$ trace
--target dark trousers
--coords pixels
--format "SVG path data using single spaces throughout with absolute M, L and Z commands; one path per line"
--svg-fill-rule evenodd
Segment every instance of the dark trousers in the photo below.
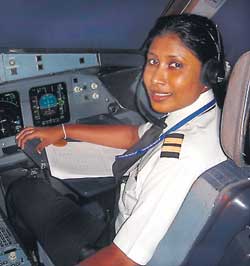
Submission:
M 52 261 L 57 266 L 73 266 L 78 262 L 82 248 L 90 245 L 95 242 L 100 235 L 105 225 L 88 212 L 84 210 L 68 198 L 62 195 L 42 179 L 26 178 L 22 178 L 12 184 L 9 189 L 6 197 L 6 201 L 9 218 L 18 235 L 25 245 L 32 246 L 38 240 L 41 245 L 47 253 Z

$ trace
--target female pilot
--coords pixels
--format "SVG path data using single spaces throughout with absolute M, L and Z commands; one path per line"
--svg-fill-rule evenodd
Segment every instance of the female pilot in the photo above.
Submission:
M 84 212 L 75 204 L 57 192 L 42 180 L 27 178 L 19 180 L 12 185 L 8 193 L 8 206 L 10 218 L 19 235 L 26 244 L 30 238 L 38 240 L 53 261 L 56 266 L 69 266 L 77 264 L 83 266 L 123 266 L 146 265 L 150 260 L 158 244 L 168 230 L 191 186 L 201 173 L 226 159 L 220 146 L 219 135 L 220 110 L 217 105 L 222 105 L 225 79 L 223 46 L 216 26 L 208 19 L 197 15 L 182 14 L 160 18 L 149 35 L 147 57 L 143 75 L 144 84 L 152 109 L 157 112 L 167 114 L 165 121 L 166 127 L 160 132 L 161 136 L 145 153 L 143 157 L 138 161 L 135 167 L 130 168 L 128 182 L 122 184 L 119 203 L 119 211 L 116 221 L 116 236 L 111 244 L 85 259 L 79 262 L 79 254 L 86 245 L 90 245 L 99 237 L 98 222 L 88 213 Z M 22 149 L 28 140 L 39 137 L 41 141 L 37 148 L 38 152 L 48 145 L 52 144 L 65 137 L 114 147 L 127 149 L 137 143 L 140 138 L 150 130 L 152 124 L 148 123 L 139 127 L 134 126 L 86 125 L 66 125 L 47 128 L 26 127 L 17 137 L 18 144 Z

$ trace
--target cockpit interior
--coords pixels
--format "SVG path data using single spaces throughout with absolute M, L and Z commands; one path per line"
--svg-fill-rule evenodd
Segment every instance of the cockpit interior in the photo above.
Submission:
M 56 266 L 38 242 L 38 254 L 30 256 L 16 234 L 15 229 L 9 224 L 5 201 L 7 189 L 15 180 L 23 177 L 48 179 L 52 186 L 65 195 L 80 204 L 87 206 L 97 215 L 112 220 L 115 182 L 111 177 L 107 177 L 60 180 L 52 176 L 48 168 L 40 166 L 17 146 L 15 136 L 26 126 L 47 127 L 65 124 L 125 124 L 137 125 L 157 119 L 157 114 L 151 111 L 146 94 L 141 96 L 143 108 L 138 108 L 137 94 L 140 93 L 142 70 L 145 62 L 144 45 L 147 35 L 157 18 L 173 14 L 192 13 L 207 16 L 217 24 L 222 34 L 228 67 L 230 97 L 235 99 L 226 101 L 227 114 L 222 111 L 225 126 L 223 133 L 227 156 L 234 162 L 238 153 L 248 153 L 249 117 L 249 93 L 250 57 L 249 17 L 250 4 L 249 0 L 175 0 L 79 1 L 30 1 L 10 0 L 2 3 L 0 14 L 0 170 L 0 209 L 2 230 L 0 226 L 0 265 L 11 266 L 30 265 Z M 236 166 L 227 163 L 221 167 L 227 169 L 226 175 L 221 169 L 198 179 L 192 188 L 176 218 L 167 237 L 160 244 L 148 266 L 245 266 L 250 265 L 250 248 L 249 233 L 250 219 L 249 159 L 236 158 Z M 229 111 L 231 105 L 236 109 L 240 106 L 245 107 L 238 111 Z M 232 142 L 242 148 L 228 147 L 228 142 Z M 235 130 L 230 128 L 230 123 L 237 124 Z M 222 171 L 222 177 L 216 175 Z M 243 60 L 237 61 L 244 54 Z M 243 129 L 238 135 L 238 128 Z M 209 175 L 215 176 L 209 180 Z M 110 236 L 104 236 L 106 241 Z

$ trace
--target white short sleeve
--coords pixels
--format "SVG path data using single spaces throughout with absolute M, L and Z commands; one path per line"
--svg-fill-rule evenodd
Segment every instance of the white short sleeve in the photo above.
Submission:
M 127 256 L 140 265 L 146 265 L 151 258 L 158 244 L 167 231 L 178 211 L 189 189 L 198 175 L 192 169 L 188 169 L 180 160 L 172 159 L 163 159 L 159 161 L 159 165 L 150 173 L 155 178 L 148 178 L 144 184 L 141 195 L 131 215 L 123 225 L 117 234 L 114 240 L 114 244 L 120 248 Z

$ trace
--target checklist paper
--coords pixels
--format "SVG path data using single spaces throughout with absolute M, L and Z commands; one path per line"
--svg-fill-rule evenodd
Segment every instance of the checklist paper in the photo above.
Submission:
M 113 148 L 95 144 L 84 142 L 69 142 L 64 147 L 59 147 L 52 145 L 46 147 L 46 152 L 50 168 L 51 175 L 60 179 L 85 178 L 98 177 L 113 176 L 112 169 L 112 165 L 115 160 L 115 155 L 123 154 L 125 150 Z

